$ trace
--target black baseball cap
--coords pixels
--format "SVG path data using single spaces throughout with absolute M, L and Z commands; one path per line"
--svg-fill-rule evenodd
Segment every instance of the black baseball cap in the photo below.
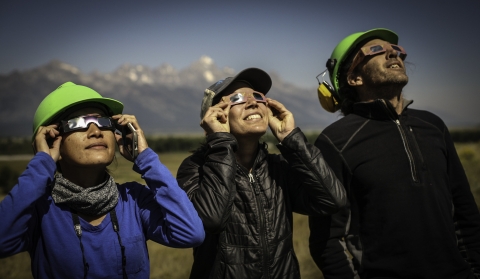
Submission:
M 237 81 L 242 81 L 246 82 L 251 85 L 252 89 L 261 93 L 266 94 L 270 89 L 272 85 L 272 81 L 269 75 L 264 71 L 260 69 L 256 68 L 248 68 L 243 70 L 233 77 L 228 77 L 213 84 L 204 91 L 204 96 L 202 101 L 201 110 L 201 116 L 200 114 L 201 120 L 210 106 L 214 105 L 219 102 L 225 90 L 232 82 Z

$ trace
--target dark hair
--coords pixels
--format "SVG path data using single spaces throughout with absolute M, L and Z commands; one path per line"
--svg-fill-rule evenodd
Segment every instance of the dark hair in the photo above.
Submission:
M 345 116 L 353 112 L 353 107 L 354 103 L 358 102 L 358 95 L 354 87 L 353 87 L 348 84 L 347 77 L 348 77 L 347 73 L 353 61 L 353 59 L 358 51 L 357 48 L 349 54 L 349 55 L 340 66 L 338 76 L 339 90 L 339 95 L 342 96 L 341 107 L 341 113 Z M 356 74 L 357 68 L 352 71 Z

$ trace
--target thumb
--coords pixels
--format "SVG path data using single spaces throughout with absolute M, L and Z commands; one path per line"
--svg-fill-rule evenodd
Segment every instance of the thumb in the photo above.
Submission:
M 55 162 L 57 162 L 60 156 L 60 149 L 62 138 L 62 136 L 57 136 L 54 140 L 53 145 L 52 143 L 52 148 L 50 152 L 51 157 L 53 158 Z
M 268 108 L 268 119 L 270 128 L 273 129 L 273 127 L 274 127 L 278 126 L 279 121 L 280 122 L 278 118 L 273 115 L 273 112 L 271 108 L 269 106 Z

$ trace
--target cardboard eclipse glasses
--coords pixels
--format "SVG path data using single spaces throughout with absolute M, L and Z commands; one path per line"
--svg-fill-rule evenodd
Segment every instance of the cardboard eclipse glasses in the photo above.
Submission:
M 113 119 L 109 117 L 87 116 L 81 116 L 72 119 L 66 120 L 61 121 L 60 132 L 65 133 L 83 129 L 87 129 L 92 122 L 98 127 L 107 129 L 112 131 L 116 131 L 117 126 Z
M 379 45 L 375 45 L 363 47 L 360 50 L 356 55 L 347 73 L 352 73 L 355 68 L 356 67 L 361 63 L 366 56 L 370 56 L 375 55 L 386 52 L 387 51 L 387 47 L 390 47 L 397 52 L 397 55 L 404 61 L 407 55 L 407 54 L 404 48 L 400 46 L 393 44 L 377 44 Z
M 248 97 L 252 96 L 255 101 L 258 102 L 266 103 L 267 102 L 266 98 L 264 94 L 256 91 L 252 91 L 254 92 L 243 93 L 245 92 L 235 92 L 229 95 L 222 98 L 225 101 L 230 103 L 230 105 L 235 105 L 245 103 L 248 101 Z
M 60 133 L 66 133 L 70 132 L 84 129 L 88 129 L 89 125 L 93 123 L 99 128 L 104 129 L 110 130 L 114 132 L 117 130 L 121 133 L 123 141 L 124 150 L 128 153 L 133 160 L 137 157 L 138 153 L 138 137 L 137 133 L 135 129 L 131 123 L 127 123 L 125 126 L 117 124 L 116 121 L 109 117 L 87 116 L 82 116 L 64 121 L 61 121 L 61 125 L 59 129 Z

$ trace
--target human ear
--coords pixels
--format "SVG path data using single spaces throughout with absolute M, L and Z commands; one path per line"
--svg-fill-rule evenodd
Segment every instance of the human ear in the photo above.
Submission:
M 359 75 L 353 74 L 355 73 L 350 73 L 347 77 L 347 81 L 350 86 L 359 86 L 363 85 L 363 80 L 361 76 Z

